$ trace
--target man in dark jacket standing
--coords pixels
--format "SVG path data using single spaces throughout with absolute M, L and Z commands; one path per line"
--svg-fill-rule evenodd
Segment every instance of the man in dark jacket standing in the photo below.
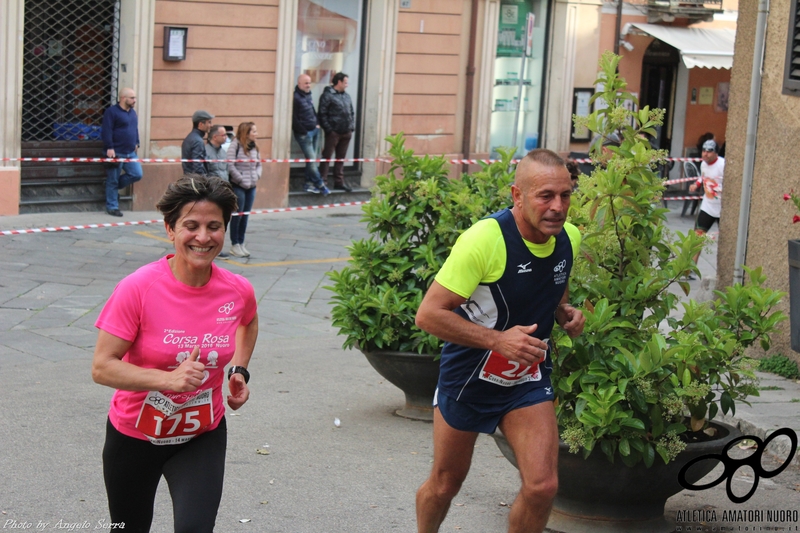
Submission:
M 103 117 L 101 137 L 103 141 L 106 157 L 133 160 L 137 159 L 136 149 L 139 145 L 138 124 L 138 118 L 134 109 L 136 98 L 135 92 L 129 88 L 125 88 L 120 91 L 118 104 L 110 107 L 106 110 Z M 106 164 L 106 210 L 109 215 L 121 217 L 123 215 L 119 209 L 119 190 L 124 188 L 141 179 L 143 174 L 141 164 L 135 161 Z
M 213 115 L 203 110 L 198 110 L 192 115 L 193 129 L 187 136 L 182 143 L 181 154 L 181 159 L 206 160 L 206 152 L 203 138 L 211 127 L 212 123 Z M 182 162 L 182 169 L 185 174 L 193 174 L 208 175 L 208 165 L 204 162 Z
M 298 78 L 294 93 L 292 127 L 294 137 L 303 152 L 305 159 L 312 160 L 316 159 L 319 136 L 319 127 L 311 93 L 311 77 L 302 73 Z M 321 193 L 327 197 L 330 192 L 321 178 L 316 162 L 308 161 L 305 168 L 306 181 L 303 190 L 316 194 Z
M 330 86 L 325 88 L 319 102 L 319 122 L 325 133 L 325 142 L 322 154 L 322 159 L 330 159 L 335 150 L 335 159 L 344 159 L 355 127 L 354 111 L 351 98 L 345 91 L 348 85 L 348 76 L 340 72 L 334 75 Z M 334 165 L 334 189 L 350 192 L 352 188 L 345 183 L 343 171 L 344 162 L 338 160 Z M 327 182 L 329 163 L 323 161 L 320 165 L 320 172 L 323 182 Z

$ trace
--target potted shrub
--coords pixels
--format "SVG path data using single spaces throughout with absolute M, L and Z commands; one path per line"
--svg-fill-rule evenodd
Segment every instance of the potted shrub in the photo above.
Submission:
M 654 168 L 667 154 L 651 149 L 647 137 L 656 135 L 664 110 L 644 108 L 630 112 L 623 103 L 633 99 L 616 73 L 619 57 L 607 52 L 601 59 L 598 83 L 605 87 L 595 95 L 607 105 L 584 119 L 587 127 L 603 137 L 617 131 L 623 142 L 588 176 L 583 176 L 572 202 L 570 220 L 582 230 L 581 256 L 575 259 L 570 285 L 570 299 L 583 307 L 586 322 L 583 334 L 574 339 L 554 329 L 553 378 L 562 446 L 559 462 L 559 488 L 549 526 L 560 531 L 576 531 L 576 524 L 597 519 L 605 532 L 610 524 L 619 524 L 619 531 L 672 531 L 663 520 L 665 499 L 681 490 L 677 471 L 693 457 L 719 450 L 736 435 L 734 427 L 709 424 L 719 411 L 734 413 L 736 403 L 757 394 L 754 360 L 745 355 L 746 349 L 758 342 L 767 349 L 770 335 L 785 316 L 774 309 L 783 294 L 765 287 L 761 269 L 747 270 L 749 282 L 715 292 L 715 301 L 681 303 L 677 290 L 689 294 L 686 273 L 700 273 L 692 259 L 705 243 L 695 232 L 671 234 L 665 225 L 666 211 L 659 202 L 664 187 Z M 713 461 L 703 461 L 706 470 L 691 469 L 688 476 L 698 481 L 717 464 Z M 708 441 L 695 451 L 694 441 Z
M 510 170 L 513 151 L 504 150 L 500 161 L 483 166 L 480 171 L 455 180 L 448 177 L 449 163 L 444 157 L 416 157 L 412 150 L 405 149 L 403 134 L 387 138 L 391 146 L 389 153 L 393 160 L 388 173 L 377 177 L 371 200 L 362 207 L 370 236 L 352 243 L 350 247 L 351 258 L 345 268 L 330 273 L 333 324 L 345 338 L 343 348 L 359 348 L 380 374 L 403 390 L 406 396 L 406 407 L 397 412 L 402 416 L 431 420 L 433 395 L 438 377 L 438 362 L 443 342 L 414 326 L 415 314 L 425 293 L 459 235 L 477 220 L 510 204 L 510 187 L 514 175 Z

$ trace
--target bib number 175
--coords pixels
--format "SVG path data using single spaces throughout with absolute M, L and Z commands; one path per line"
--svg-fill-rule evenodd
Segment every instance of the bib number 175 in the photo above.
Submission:
M 188 441 L 197 435 L 213 423 L 213 411 L 211 399 L 212 392 L 209 388 L 183 404 L 177 404 L 160 392 L 151 392 L 143 404 L 137 422 L 136 426 L 153 444 L 177 444 Z

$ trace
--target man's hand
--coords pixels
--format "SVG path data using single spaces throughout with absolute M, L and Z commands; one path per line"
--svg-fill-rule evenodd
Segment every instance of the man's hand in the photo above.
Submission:
M 227 401 L 230 408 L 237 411 L 249 398 L 249 389 L 242 374 L 235 373 L 231 375 L 228 385 L 231 394 L 227 396 Z
M 568 304 L 560 304 L 556 310 L 556 320 L 569 336 L 573 338 L 581 334 L 584 328 L 585 318 L 581 311 Z
M 108 149 L 106 153 L 107 157 L 110 158 L 116 158 L 116 154 L 114 149 Z
M 197 390 L 204 380 L 206 376 L 204 372 L 206 366 L 198 361 L 200 350 L 196 345 L 190 356 L 186 359 L 174 370 L 170 374 L 170 383 L 168 390 L 179 392 L 191 392 Z
M 531 335 L 538 329 L 537 323 L 529 326 L 515 326 L 502 332 L 497 343 L 492 349 L 508 359 L 519 363 L 528 366 L 540 363 L 545 359 L 548 348 L 548 344 L 542 340 Z
M 693 192 L 697 191 L 698 187 L 697 183 L 692 183 L 694 184 L 690 185 L 689 190 L 691 192 Z

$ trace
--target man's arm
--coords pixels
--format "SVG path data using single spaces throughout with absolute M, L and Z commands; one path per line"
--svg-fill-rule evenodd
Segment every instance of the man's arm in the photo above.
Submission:
M 508 359 L 526 365 L 539 364 L 544 358 L 548 348 L 547 343 L 531 335 L 536 331 L 538 325 L 516 326 L 504 331 L 499 331 L 475 324 L 452 311 L 467 300 L 434 281 L 423 299 L 416 316 L 416 325 L 421 329 L 443 340 L 465 346 L 496 351 Z
M 329 121 L 328 110 L 330 99 L 324 91 L 320 98 L 317 115 L 318 121 L 322 128 L 326 133 L 331 131 L 331 125 Z
M 113 141 L 113 112 L 111 107 L 104 112 L 101 129 L 101 136 L 106 154 L 106 157 L 112 158 L 116 157 Z

